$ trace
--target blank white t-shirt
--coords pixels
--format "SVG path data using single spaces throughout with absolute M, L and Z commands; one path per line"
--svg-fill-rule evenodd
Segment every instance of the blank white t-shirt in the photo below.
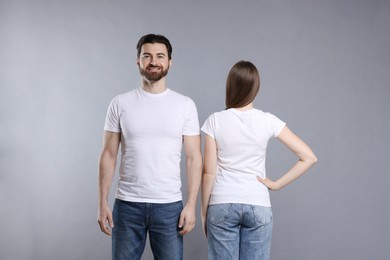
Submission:
M 104 130 L 121 133 L 121 152 L 120 175 L 116 197 L 122 200 L 135 202 L 168 203 L 182 200 L 181 186 L 180 165 L 183 135 L 199 135 L 199 127 L 197 110 L 193 101 L 189 98 L 169 89 L 159 94 L 151 94 L 140 87 L 129 92 L 119 95 L 113 99 L 108 109 Z
M 268 143 L 271 138 L 277 137 L 285 125 L 285 123 L 275 116 L 254 108 L 246 111 L 240 111 L 236 109 L 230 109 L 215 113 L 209 116 L 201 129 L 206 134 L 215 139 L 217 148 L 217 159 L 216 176 L 211 195 L 209 204 L 232 203 L 239 203 L 257 205 L 271 207 L 269 196 L 268 188 L 257 180 L 256 176 L 265 177 L 266 173 L 265 167 L 266 151 Z

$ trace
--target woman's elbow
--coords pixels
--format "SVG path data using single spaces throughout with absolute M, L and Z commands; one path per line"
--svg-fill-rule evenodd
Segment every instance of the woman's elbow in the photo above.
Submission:
M 311 154 L 313 155 L 309 156 L 307 160 L 310 164 L 311 165 L 313 165 L 317 163 L 318 161 L 318 159 L 315 154 Z

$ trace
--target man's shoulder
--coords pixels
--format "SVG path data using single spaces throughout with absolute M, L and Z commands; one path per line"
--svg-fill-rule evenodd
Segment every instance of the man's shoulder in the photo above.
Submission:
M 180 93 L 175 90 L 169 88 L 170 95 L 177 98 L 187 99 L 191 99 L 189 97 L 181 93 Z
M 176 102 L 193 103 L 194 103 L 192 99 L 190 97 L 180 93 L 171 89 L 169 89 L 170 93 L 169 93 L 171 98 L 174 99 L 175 99 Z
M 132 89 L 126 92 L 120 94 L 117 96 L 124 97 L 130 97 L 138 94 L 139 90 L 139 88 L 136 88 Z
M 114 97 L 113 100 L 115 100 L 120 101 L 120 100 L 132 98 L 136 96 L 138 91 L 138 88 L 134 88 L 136 89 L 133 89 L 129 91 L 122 93 L 119 94 Z

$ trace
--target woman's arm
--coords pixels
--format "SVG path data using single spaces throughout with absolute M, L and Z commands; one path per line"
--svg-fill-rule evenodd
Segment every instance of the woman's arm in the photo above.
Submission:
M 207 237 L 206 220 L 207 210 L 209 202 L 212 189 L 216 174 L 217 152 L 216 143 L 214 139 L 208 135 L 205 135 L 204 158 L 204 163 L 202 183 L 201 200 L 201 213 L 202 225 L 204 233 Z
M 298 158 L 298 162 L 291 167 L 283 176 L 276 181 L 272 181 L 271 179 L 267 178 L 263 179 L 259 177 L 256 178 L 271 190 L 279 190 L 292 182 L 301 176 L 312 166 L 317 162 L 317 158 L 311 149 L 297 136 L 286 126 L 282 130 L 278 137 L 278 139 L 292 151 Z

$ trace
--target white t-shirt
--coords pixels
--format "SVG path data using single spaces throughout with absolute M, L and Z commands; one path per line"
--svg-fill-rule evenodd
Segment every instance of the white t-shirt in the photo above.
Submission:
M 197 110 L 193 101 L 189 98 L 169 89 L 159 94 L 151 94 L 140 87 L 129 92 L 119 95 L 113 99 L 108 109 L 104 130 L 121 133 L 121 152 L 120 175 L 116 197 L 122 200 L 135 202 L 168 203 L 182 200 L 181 186 L 180 165 L 183 135 L 199 135 L 199 127 Z
M 206 134 L 215 139 L 217 148 L 217 159 L 216 176 L 211 195 L 209 204 L 232 203 L 237 203 L 257 205 L 271 207 L 269 196 L 268 188 L 257 180 L 256 176 L 261 176 L 263 179 L 266 175 L 265 165 L 266 153 L 268 142 L 271 138 L 277 137 L 285 125 L 285 123 L 272 114 L 254 108 L 246 111 L 240 111 L 236 109 L 230 109 L 215 113 L 209 116 L 201 129 Z

